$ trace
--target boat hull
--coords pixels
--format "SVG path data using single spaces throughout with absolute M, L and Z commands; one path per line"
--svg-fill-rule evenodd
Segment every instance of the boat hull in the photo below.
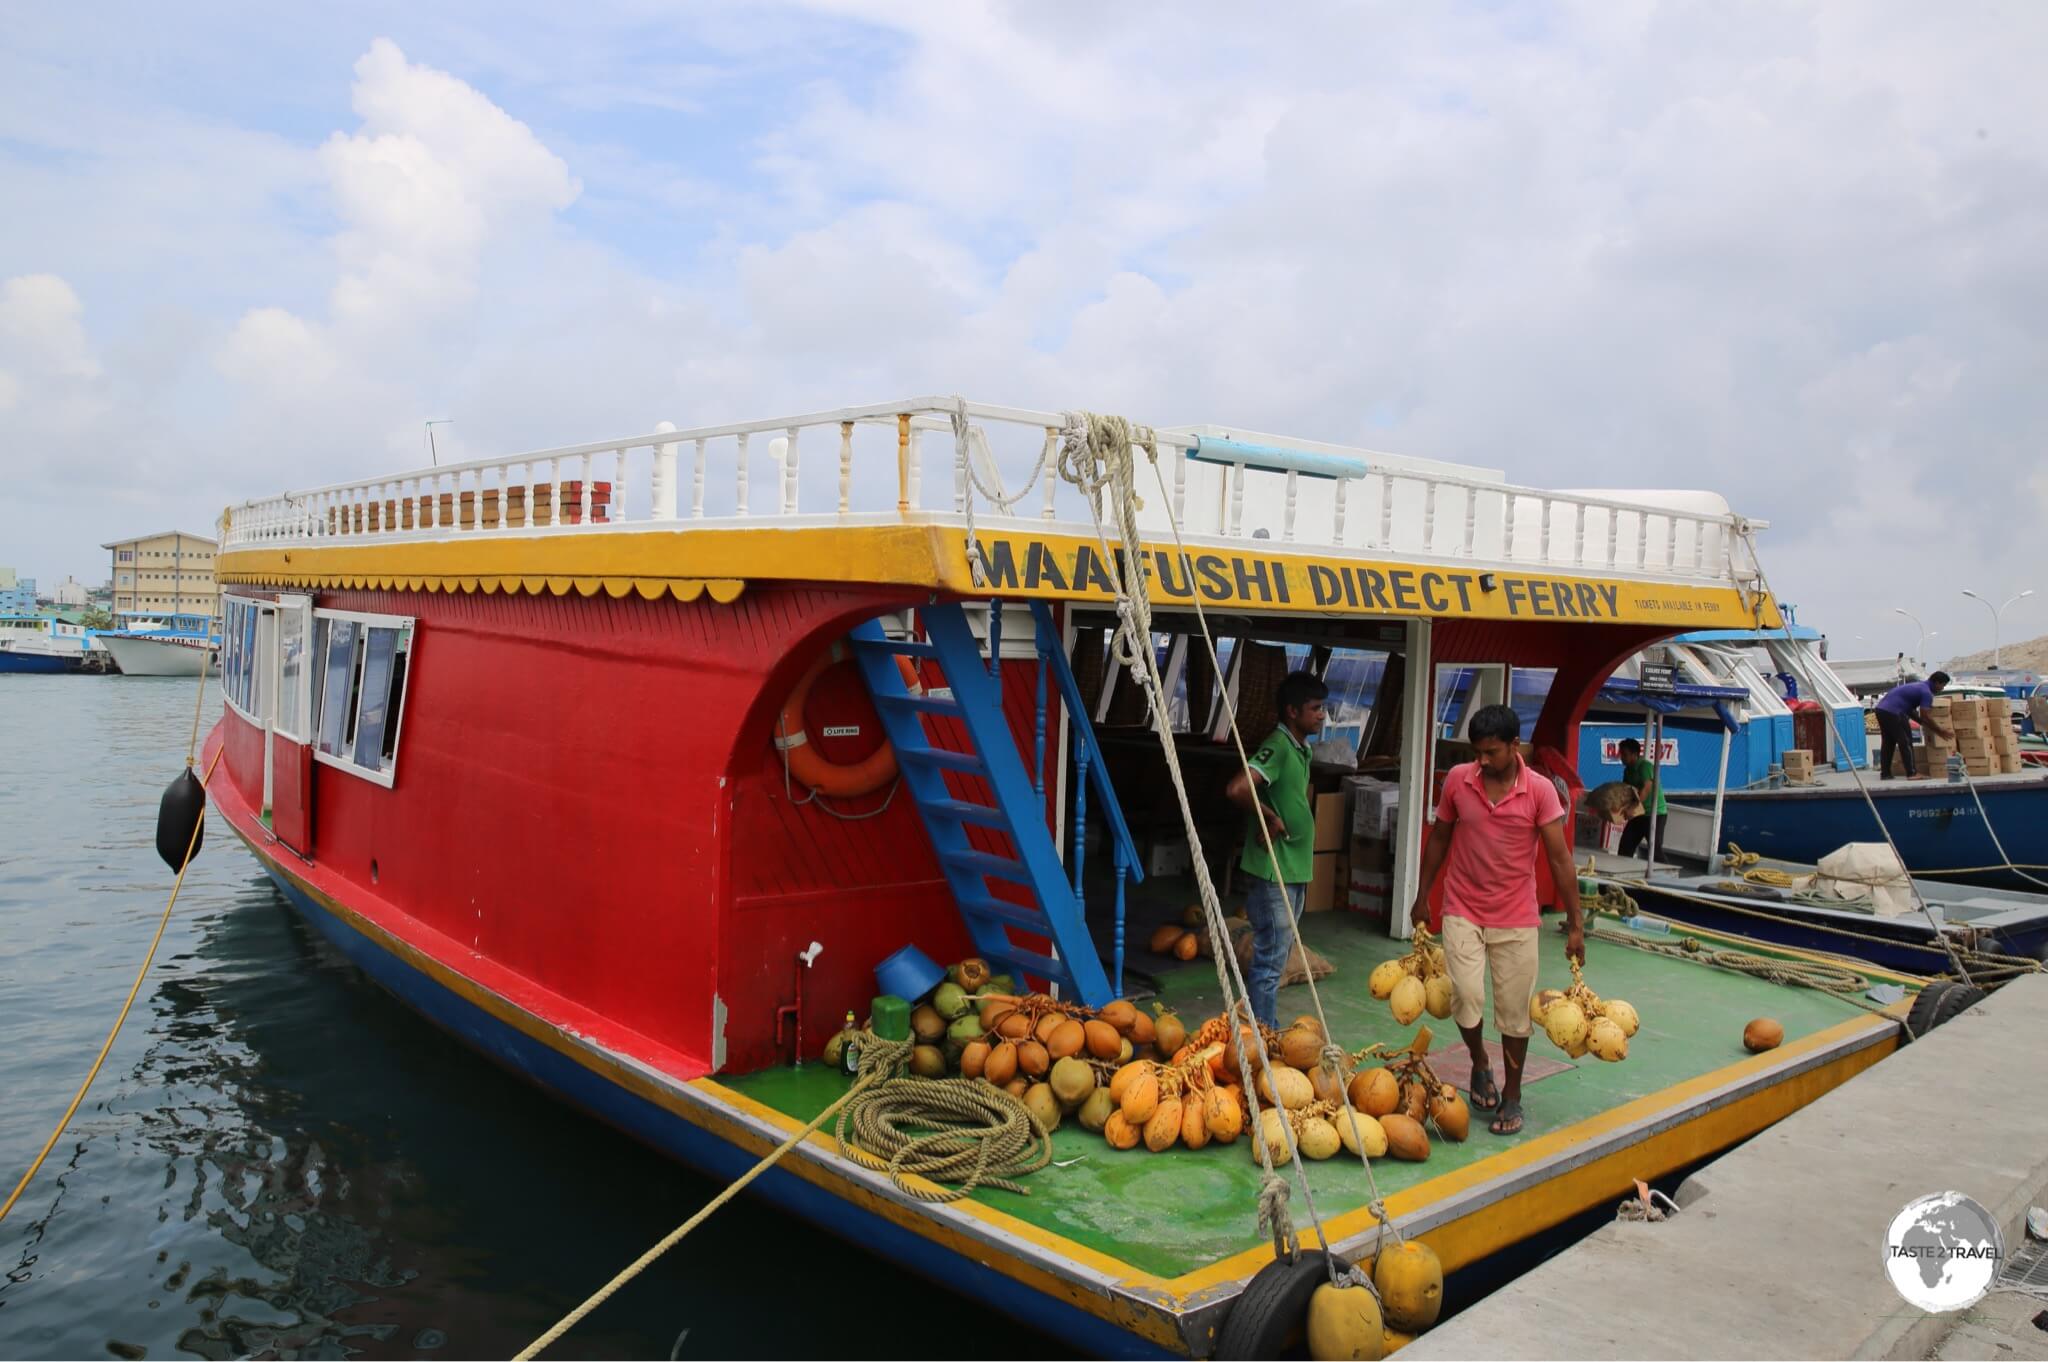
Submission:
M 82 650 L 71 656 L 53 653 L 20 651 L 10 648 L 0 648 L 0 674 L 64 674 L 84 671 L 84 656 Z
M 212 647 L 193 640 L 157 639 L 100 635 L 99 641 L 125 676 L 198 676 L 202 667 L 212 667 L 218 654 Z
M 1914 876 L 1989 887 L 2038 890 L 2042 885 L 2005 866 L 2035 867 L 2029 873 L 2048 881 L 2048 829 L 2048 778 L 1978 782 L 1974 801 L 1967 786 L 1942 782 L 1873 782 L 1870 793 L 1909 872 Z M 1883 840 L 1861 793 L 1854 788 L 1733 791 L 1725 798 L 1721 839 L 1775 860 L 1812 864 L 1845 844 Z M 1711 808 L 1711 797 L 1673 795 L 1670 802 Z M 2003 856 L 1986 825 L 1986 818 L 2005 851 Z
M 1948 957 L 1923 917 L 1875 918 L 1855 923 L 1853 938 L 1831 929 L 1837 926 L 1791 902 L 1725 903 L 1690 889 L 1682 894 L 1663 892 L 1655 882 L 1629 882 L 1628 891 L 1644 913 L 1681 923 L 1744 936 L 1776 945 L 1849 957 L 1908 974 L 1930 975 L 1949 969 Z M 1977 949 L 2038 959 L 2048 956 L 2048 921 L 2027 928 L 1984 933 L 1974 943 Z
M 720 1182 L 731 1182 L 752 1167 L 760 1156 L 568 1056 L 407 962 L 335 914 L 269 860 L 259 855 L 263 868 L 294 909 L 371 979 L 424 1018 L 545 1091 Z M 1092 1355 L 1107 1357 L 1158 1357 L 1174 1355 L 1141 1338 L 937 1244 L 786 1169 L 776 1167 L 753 1182 L 748 1190 L 864 1249 L 993 1306 Z

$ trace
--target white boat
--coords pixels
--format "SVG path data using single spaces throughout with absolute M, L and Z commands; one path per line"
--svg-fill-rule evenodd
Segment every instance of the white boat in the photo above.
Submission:
M 129 676 L 197 676 L 202 668 L 217 669 L 218 640 L 195 636 L 167 634 L 154 635 L 104 633 L 98 636 L 100 643 L 113 658 L 122 674 Z

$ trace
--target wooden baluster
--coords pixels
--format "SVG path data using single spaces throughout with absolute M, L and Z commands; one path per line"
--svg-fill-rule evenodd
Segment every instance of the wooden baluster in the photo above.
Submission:
M 1236 537 L 1241 533 L 1244 493 L 1245 464 L 1240 462 L 1232 465 L 1232 485 L 1229 523 L 1226 532 L 1227 536 Z
M 550 529 L 560 528 L 562 522 L 562 459 L 549 459 Z
M 1188 460 L 1184 451 L 1179 451 L 1173 459 L 1174 481 L 1172 500 L 1176 523 L 1185 526 L 1186 478 Z M 1053 470 L 1048 468 L 1048 480 L 1052 478 Z M 1051 490 L 1049 485 L 1048 490 L 1048 505 L 1049 507 Z
M 852 421 L 843 421 L 840 427 L 838 513 L 845 518 L 850 512 L 850 497 L 852 462 L 852 440 L 854 425 Z
M 1574 525 L 1572 561 L 1575 566 L 1584 566 L 1586 526 L 1586 506 L 1581 502 L 1574 502 Z
M 1460 554 L 1468 557 L 1474 555 L 1476 542 L 1476 512 L 1479 493 L 1475 488 L 1463 488 L 1465 511 Z M 1504 544 L 1504 549 L 1511 549 L 1511 545 Z
M 1639 510 L 1635 512 L 1637 522 L 1637 537 L 1634 567 L 1638 570 L 1647 570 L 1648 533 L 1649 517 L 1647 511 Z
M 627 450 L 623 446 L 614 453 L 614 475 L 605 512 L 606 522 L 613 523 L 625 520 L 628 506 L 626 481 L 627 471 Z
M 707 445 L 707 437 L 700 437 L 695 440 L 692 504 L 692 518 L 702 518 L 704 514 L 704 504 L 706 477 Z
M 1343 546 L 1345 536 L 1347 479 L 1339 478 L 1335 480 L 1333 518 L 1333 543 L 1338 546 Z
M 749 474 L 749 435 L 743 432 L 737 436 L 737 487 L 735 515 L 743 517 L 749 514 L 748 500 L 749 496 L 748 478 Z
M 989 605 L 988 637 L 989 659 L 989 669 L 993 692 L 999 707 L 1001 688 L 1001 670 L 1002 605 L 1000 598 L 991 598 Z
M 954 510 L 957 515 L 967 510 L 967 501 L 970 494 L 968 461 L 970 457 L 969 445 L 972 437 L 971 426 L 965 437 L 956 436 L 954 443 Z
M 1434 536 L 1437 508 L 1438 485 L 1433 477 L 1424 480 L 1424 498 L 1423 529 L 1421 550 L 1426 553 L 1435 552 Z
M 1694 575 L 1704 575 L 1706 559 L 1706 543 L 1708 535 L 1708 521 L 1695 519 L 1692 523 L 1694 534 Z
M 1382 551 L 1389 550 L 1392 545 L 1393 512 L 1395 491 L 1394 478 L 1384 474 L 1379 477 L 1380 495 L 1380 526 L 1376 547 Z
M 1074 816 L 1069 829 L 1073 856 L 1072 877 L 1073 891 L 1078 902 L 1084 900 L 1083 889 L 1086 834 L 1086 798 L 1089 770 L 1089 754 L 1086 741 L 1086 715 L 1074 715 L 1071 723 L 1074 733 Z
M 1045 628 L 1040 624 L 1036 629 L 1037 657 L 1038 663 L 1036 685 L 1034 762 L 1034 792 L 1042 809 L 1045 790 L 1045 766 L 1048 720 L 1048 688 L 1050 661 L 1050 645 Z
M 1551 533 L 1553 502 L 1551 498 L 1543 497 L 1540 503 L 1539 556 L 1546 565 L 1550 562 L 1551 546 Z
M 1676 573 L 1677 569 L 1678 541 L 1678 517 L 1666 515 L 1667 525 L 1665 570 Z
M 899 495 L 898 508 L 899 516 L 906 515 L 912 503 L 911 486 L 911 417 L 907 414 L 899 414 L 897 418 L 897 451 L 899 482 Z
M 579 501 L 579 524 L 587 527 L 591 522 L 593 503 L 593 491 L 591 479 L 593 468 L 593 456 L 587 453 L 579 457 L 578 463 Z
M 1115 894 L 1113 940 L 1113 992 L 1120 997 L 1123 993 L 1123 979 L 1126 944 L 1126 885 L 1131 868 L 1123 840 L 1117 837 L 1114 841 L 1113 860 L 1115 872 Z
M 1607 529 L 1605 566 L 1612 568 L 1618 565 L 1619 512 L 1614 508 L 1609 506 L 1605 512 Z
M 1291 542 L 1295 536 L 1295 526 L 1298 498 L 1298 470 L 1288 469 L 1286 475 L 1286 492 L 1283 531 L 1283 540 Z
M 923 430 L 913 428 L 910 433 L 909 486 L 910 505 L 922 509 L 922 481 L 924 456 L 922 450 Z

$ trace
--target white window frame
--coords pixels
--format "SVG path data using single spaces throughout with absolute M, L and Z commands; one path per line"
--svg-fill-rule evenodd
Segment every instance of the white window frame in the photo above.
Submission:
M 308 661 L 317 668 L 308 725 L 312 732 L 308 742 L 316 762 L 390 789 L 394 787 L 402 745 L 403 716 L 413 685 L 413 654 L 419 637 L 416 617 L 411 617 L 321 608 L 313 608 L 309 622 Z M 326 675 L 326 653 L 331 647 L 331 625 L 327 645 L 315 659 L 310 650 L 321 619 L 352 622 L 359 627 L 355 658 L 351 661 L 352 684 L 359 684 L 359 674 L 367 656 L 368 628 L 389 628 L 401 632 L 400 647 L 394 651 L 406 656 L 405 687 L 399 698 L 398 714 L 386 717 L 391 733 L 392 756 L 390 770 L 365 768 L 350 758 L 324 752 L 319 741 L 320 712 Z M 353 736 L 361 719 L 362 696 L 359 687 L 346 732 Z
M 232 620 L 231 605 L 251 609 L 259 609 L 270 606 L 271 602 L 256 598 L 231 595 L 223 597 L 222 608 L 223 623 L 221 653 L 219 661 L 224 702 L 229 709 L 251 724 L 261 728 L 267 723 L 259 714 L 248 709 L 237 698 L 238 676 L 241 666 L 239 655 L 243 645 L 243 635 L 239 621 Z M 255 692 L 259 688 L 255 672 L 258 659 L 249 660 L 251 689 Z
M 311 706 L 313 679 L 309 665 L 315 632 L 311 597 L 302 595 L 280 595 L 276 602 L 276 625 L 278 694 L 273 708 L 276 716 L 274 723 L 278 736 L 294 744 L 313 746 L 313 718 Z M 302 624 L 300 671 L 291 695 L 286 694 L 283 674 L 285 625 L 288 616 L 296 616 Z M 299 731 L 298 719 L 305 719 L 304 731 Z

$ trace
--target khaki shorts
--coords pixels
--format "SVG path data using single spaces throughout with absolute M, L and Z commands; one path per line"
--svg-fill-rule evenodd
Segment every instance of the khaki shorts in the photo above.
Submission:
M 1463 917 L 1447 913 L 1443 917 L 1442 942 L 1455 993 L 1454 1020 L 1462 1030 L 1480 1027 L 1487 981 L 1490 974 L 1493 992 L 1495 1025 L 1503 1037 L 1528 1037 L 1532 1030 L 1530 1006 L 1537 979 L 1538 955 L 1538 927 L 1484 928 Z

